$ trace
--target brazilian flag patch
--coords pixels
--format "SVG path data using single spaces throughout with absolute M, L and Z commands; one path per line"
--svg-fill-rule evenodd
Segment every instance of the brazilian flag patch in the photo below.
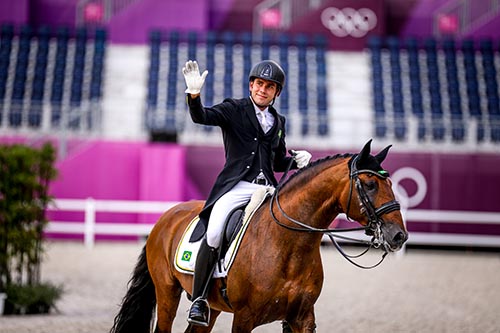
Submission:
M 191 260 L 192 252 L 190 251 L 184 251 L 183 255 L 182 256 L 182 260 L 185 261 L 189 262 Z

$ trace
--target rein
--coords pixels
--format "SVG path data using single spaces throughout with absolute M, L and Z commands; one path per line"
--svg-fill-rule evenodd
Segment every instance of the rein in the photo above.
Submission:
M 355 186 L 361 203 L 362 209 L 370 220 L 367 226 L 351 228 L 333 229 L 316 228 L 295 219 L 286 214 L 279 203 L 279 192 L 285 180 L 293 162 L 292 158 L 279 182 L 271 198 L 270 206 L 270 214 L 274 221 L 280 226 L 289 230 L 300 232 L 317 233 L 321 233 L 326 234 L 339 252 L 348 261 L 359 268 L 368 269 L 374 268 L 382 263 L 389 251 L 386 246 L 381 228 L 382 221 L 381 216 L 392 211 L 400 209 L 400 204 L 394 200 L 388 202 L 377 208 L 374 207 L 368 195 L 362 186 L 359 175 L 365 173 L 369 173 L 386 180 L 388 176 L 387 172 L 379 173 L 371 170 L 365 169 L 358 170 L 356 164 L 359 154 L 353 158 L 351 165 L 349 196 L 346 214 L 349 221 L 351 221 L 347 214 L 350 208 L 353 191 Z M 363 266 L 353 261 L 352 258 L 358 258 L 365 254 L 372 248 L 379 248 L 383 245 L 384 252 L 379 262 L 371 266 Z M 368 245 L 367 249 L 358 255 L 347 255 L 334 238 L 338 238 Z M 366 234 L 373 235 L 371 241 L 367 241 L 339 235 L 338 233 L 364 230 Z M 279 221 L 272 210 L 275 203 L 281 215 L 299 227 L 287 225 Z

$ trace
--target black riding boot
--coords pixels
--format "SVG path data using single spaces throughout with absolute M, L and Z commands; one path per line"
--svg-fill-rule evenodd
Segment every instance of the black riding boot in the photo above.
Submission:
M 188 322 L 195 325 L 208 326 L 209 320 L 209 306 L 207 300 L 208 288 L 214 271 L 217 258 L 217 249 L 210 247 L 207 243 L 206 238 L 204 238 L 201 243 L 195 266 L 192 297 L 193 302 L 189 310 Z

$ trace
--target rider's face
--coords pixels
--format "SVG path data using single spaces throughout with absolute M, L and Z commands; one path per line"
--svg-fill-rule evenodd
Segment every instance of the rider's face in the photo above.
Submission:
M 278 91 L 278 85 L 274 82 L 258 78 L 256 78 L 250 82 L 250 90 L 251 96 L 254 102 L 262 109 L 270 105 L 272 101 L 275 97 Z

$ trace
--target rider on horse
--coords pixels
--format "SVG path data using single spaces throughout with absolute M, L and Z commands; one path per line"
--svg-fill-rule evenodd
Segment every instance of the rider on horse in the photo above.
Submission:
M 286 156 L 285 129 L 285 117 L 277 112 L 273 105 L 276 98 L 281 94 L 285 81 L 285 74 L 280 65 L 271 60 L 264 60 L 253 67 L 249 75 L 249 84 L 250 96 L 242 99 L 227 98 L 222 103 L 209 107 L 204 107 L 201 102 L 200 93 L 208 72 L 205 70 L 201 75 L 196 61 L 188 61 L 182 69 L 187 87 L 186 91 L 190 115 L 195 123 L 207 125 L 218 126 L 222 129 L 226 161 L 223 169 L 218 176 L 203 209 L 199 214 L 200 220 L 195 229 L 190 240 L 194 242 L 202 239 L 195 266 L 191 307 L 189 311 L 188 322 L 208 327 L 209 315 L 207 297 L 210 281 L 217 259 L 217 249 L 220 245 L 224 223 L 229 213 L 235 208 L 247 202 L 255 190 L 263 186 L 277 186 L 277 181 L 273 172 L 283 172 L 292 161 L 291 169 L 306 167 L 311 159 L 311 154 L 306 151 L 295 151 L 293 157 Z

